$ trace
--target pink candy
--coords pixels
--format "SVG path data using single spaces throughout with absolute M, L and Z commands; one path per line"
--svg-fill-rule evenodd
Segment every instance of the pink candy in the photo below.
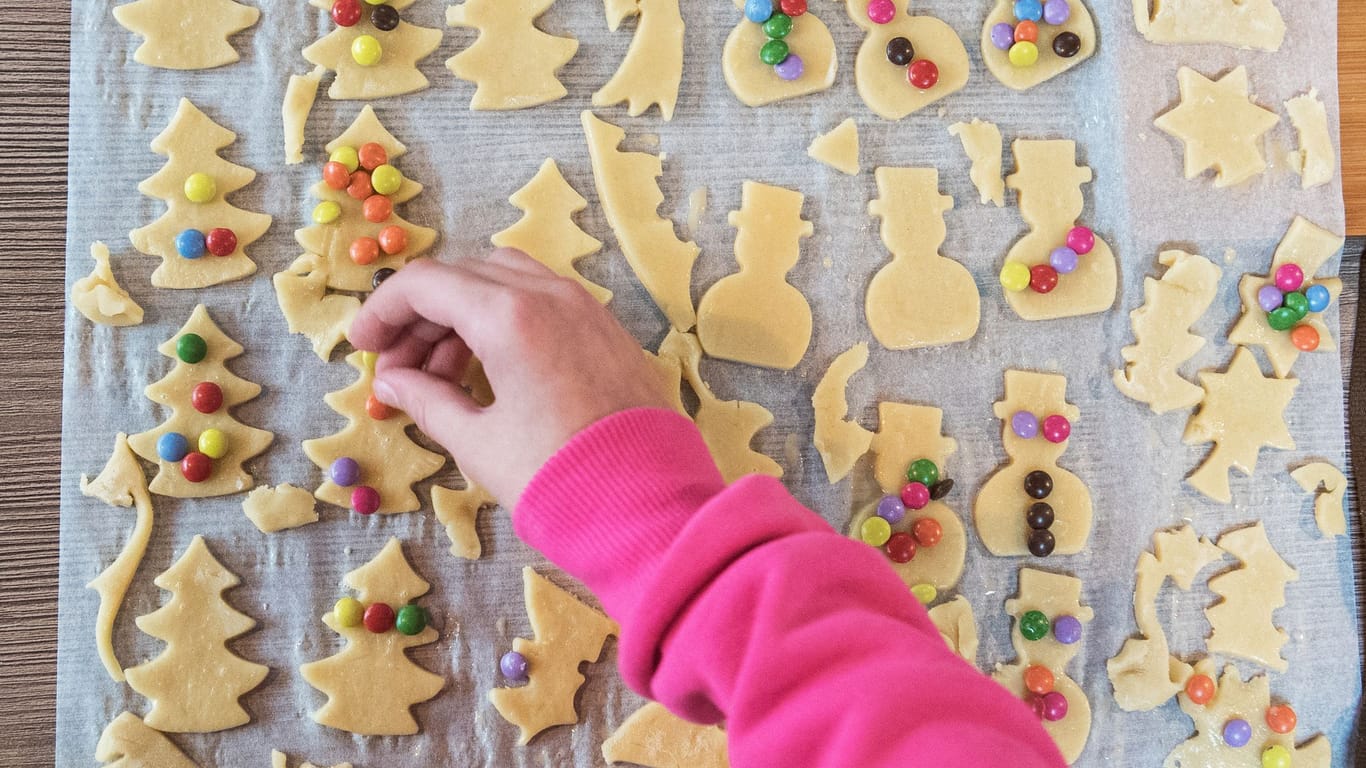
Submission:
M 1042 715 L 1044 720 L 1051 722 L 1059 721 L 1065 718 L 1068 712 L 1068 701 L 1062 693 L 1053 691 L 1042 696 Z
M 911 482 L 903 487 L 900 496 L 901 500 L 906 508 L 913 510 L 919 510 L 925 507 L 930 500 L 930 491 L 925 485 L 919 482 Z
M 1071 430 L 1071 425 L 1067 418 L 1063 416 L 1055 414 L 1045 418 L 1042 424 L 1042 432 L 1046 440 L 1052 443 L 1061 443 L 1069 438 Z
M 869 19 L 876 24 L 882 25 L 889 23 L 894 19 L 896 12 L 896 7 L 893 0 L 870 0 L 867 9 L 867 14 Z
M 1095 244 L 1095 237 L 1092 230 L 1083 226 L 1075 226 L 1067 233 L 1066 245 L 1078 254 L 1083 255 L 1090 253 L 1093 249 Z
M 369 486 L 356 486 L 352 492 L 351 497 L 351 504 L 354 511 L 363 515 L 369 515 L 375 513 L 380 507 L 380 496 L 377 490 Z
M 1278 268 L 1275 274 L 1275 283 L 1277 288 L 1284 292 L 1292 292 L 1297 290 L 1302 286 L 1304 279 L 1304 272 L 1297 264 L 1287 263 Z

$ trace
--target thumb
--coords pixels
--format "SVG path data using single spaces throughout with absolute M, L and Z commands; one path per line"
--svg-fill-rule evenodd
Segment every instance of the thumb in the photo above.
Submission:
M 377 373 L 373 383 L 373 391 L 378 399 L 407 413 L 424 433 L 442 445 L 459 463 L 465 453 L 479 444 L 480 423 L 486 417 L 477 403 L 462 389 L 447 380 L 424 371 L 410 368 L 390 368 Z

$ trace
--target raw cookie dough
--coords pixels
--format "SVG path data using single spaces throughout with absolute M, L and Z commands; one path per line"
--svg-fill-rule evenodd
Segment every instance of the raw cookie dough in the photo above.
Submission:
M 159 470 L 149 486 L 152 493 L 183 498 L 200 498 L 232 494 L 250 490 L 256 481 L 243 467 L 243 463 L 263 452 L 273 442 L 273 433 L 238 422 L 231 413 L 232 409 L 257 397 L 261 390 L 259 385 L 236 376 L 225 362 L 242 354 L 243 348 L 219 329 L 201 303 L 175 337 L 158 346 L 158 352 L 176 362 L 166 377 L 147 386 L 143 392 L 147 398 L 171 410 L 171 416 L 158 427 L 129 437 L 129 446 L 144 460 L 157 464 Z M 226 439 L 225 454 L 211 458 L 212 465 L 210 475 L 201 482 L 192 482 L 186 478 L 181 462 L 161 460 L 157 442 L 166 433 L 179 433 L 187 440 L 191 451 L 200 451 L 200 443 L 205 431 L 219 430 Z M 192 405 L 192 389 L 204 381 L 216 384 L 222 394 L 222 405 L 211 413 L 202 413 Z M 178 341 L 188 333 L 203 339 L 207 352 L 198 363 L 185 363 L 177 357 Z
M 1031 471 L 1042 470 L 1052 478 L 1053 490 L 1043 501 L 1053 508 L 1056 517 L 1050 529 L 1057 541 L 1053 555 L 1076 554 L 1084 548 L 1092 528 L 1093 507 L 1089 490 L 1076 475 L 1056 464 L 1070 444 L 1070 439 L 1057 443 L 1051 442 L 1040 432 L 1032 438 L 1019 437 L 1012 428 L 1012 417 L 1019 412 L 1029 412 L 1041 424 L 1050 415 L 1062 415 L 1076 429 L 1080 410 L 1065 401 L 1066 377 L 1008 369 L 1005 373 L 1005 397 L 994 405 L 994 413 L 1002 422 L 1003 448 L 1010 459 L 982 486 L 974 503 L 974 521 L 980 540 L 994 556 L 1029 555 L 1026 512 L 1037 501 L 1024 491 L 1024 479 Z
M 967 84 L 970 68 L 967 52 L 956 32 L 946 23 L 935 17 L 909 15 L 909 0 L 894 0 L 896 15 L 890 23 L 878 25 L 869 19 L 867 11 L 870 0 L 845 0 L 849 17 L 867 33 L 856 57 L 855 72 L 857 87 L 861 97 L 873 112 L 888 120 L 899 120 L 962 89 Z M 927 59 L 938 65 L 938 82 L 929 90 L 921 90 L 908 83 L 907 68 L 889 63 L 886 51 L 888 42 L 894 37 L 905 37 L 912 42 L 917 59 Z
M 111 768 L 199 768 L 176 745 L 158 731 L 147 726 L 139 717 L 124 711 L 103 730 L 96 746 L 95 759 Z
M 143 471 L 128 446 L 126 435 L 120 432 L 116 438 L 114 449 L 105 467 L 93 481 L 82 475 L 80 484 L 81 494 L 98 499 L 111 506 L 124 507 L 134 506 L 137 512 L 134 528 L 116 559 L 86 586 L 98 593 L 100 601 L 95 623 L 96 646 L 102 663 L 114 682 L 123 682 L 126 676 L 113 648 L 112 631 L 120 607 L 146 551 L 153 525 L 154 512 Z
M 982 26 L 981 47 L 982 55 L 987 68 L 1001 83 L 1014 90 L 1024 91 L 1049 80 L 1077 66 L 1092 56 L 1096 49 L 1098 34 L 1094 20 L 1083 0 L 1070 0 L 1070 17 L 1061 25 L 1046 24 L 1041 19 L 1037 26 L 1038 61 L 1030 67 L 1018 67 L 1011 63 L 1008 51 L 997 48 L 992 41 L 991 34 L 993 27 L 1001 23 L 1007 23 L 1014 27 L 1017 22 L 1013 0 L 997 0 Z M 1053 39 L 1065 32 L 1072 32 L 1080 38 L 1080 47 L 1076 55 L 1066 59 L 1053 51 Z
M 304 254 L 294 261 L 287 270 L 277 273 L 272 280 L 278 304 L 286 320 L 289 331 L 308 338 L 316 355 L 325 362 L 329 360 L 334 349 L 345 340 L 349 326 L 360 308 L 361 301 L 353 296 L 326 292 L 329 274 L 325 260 L 314 254 Z
M 834 40 L 828 28 L 814 13 L 809 11 L 793 18 L 791 31 L 783 40 L 789 45 L 790 55 L 799 56 L 803 64 L 802 75 L 793 80 L 785 80 L 776 73 L 774 66 L 764 63 L 759 56 L 760 49 L 769 39 L 761 25 L 742 17 L 727 39 L 723 50 L 722 71 L 730 90 L 746 106 L 757 107 L 826 90 L 833 84 L 837 74 L 838 62 Z M 745 0 L 732 0 L 738 10 L 745 8 Z M 776 1 L 773 9 L 779 10 Z
M 817 136 L 810 145 L 807 151 L 808 156 L 847 175 L 857 175 L 860 171 L 860 144 L 857 124 L 853 118 L 847 118 L 828 133 Z
M 1221 273 L 1220 268 L 1205 257 L 1178 250 L 1166 250 L 1159 254 L 1158 261 L 1168 268 L 1160 280 L 1149 277 L 1144 280 L 1145 304 L 1129 313 L 1136 343 L 1120 350 L 1126 366 L 1114 372 L 1113 379 L 1120 392 L 1130 398 L 1145 403 L 1157 414 L 1197 405 L 1204 396 L 1203 389 L 1179 376 L 1179 367 L 1204 347 L 1206 340 L 1188 330 L 1207 310 L 1217 295 Z
M 1150 42 L 1166 44 L 1186 44 L 1215 43 L 1244 49 L 1279 50 L 1287 28 L 1273 0 L 1132 0 L 1137 30 Z
M 306 123 L 316 100 L 317 94 L 325 68 L 318 66 L 306 75 L 290 75 L 281 108 L 285 150 L 285 160 L 288 165 L 300 164 L 303 160 L 303 149 Z
M 663 171 L 661 157 L 645 153 L 623 151 L 618 148 L 627 135 L 622 129 L 599 119 L 588 110 L 581 115 L 587 140 L 600 205 L 632 270 L 676 330 L 687 332 L 695 325 L 696 317 L 690 293 L 692 269 L 700 250 L 694 243 L 678 240 L 672 221 L 659 215 L 658 209 L 664 198 L 657 181 Z M 653 0 L 640 0 L 646 7 Z M 677 0 L 664 0 L 676 5 Z
M 478 537 L 476 525 L 479 511 L 497 504 L 497 500 L 488 492 L 466 478 L 467 488 L 457 490 L 434 485 L 431 492 L 433 510 L 438 521 L 443 524 L 451 544 L 450 551 L 453 555 L 469 560 L 478 560 L 482 553 L 482 548 Z
M 616 73 L 592 98 L 592 105 L 599 108 L 627 102 L 629 116 L 640 116 L 653 105 L 658 105 L 664 121 L 672 120 L 682 78 L 685 27 L 677 0 L 604 0 L 608 27 L 615 33 L 625 20 L 633 16 L 639 16 L 636 32 L 625 56 Z
M 354 460 L 359 466 L 358 486 L 372 487 L 379 495 L 378 514 L 395 514 L 418 510 L 423 506 L 411 486 L 436 473 L 445 464 L 445 457 L 422 447 L 409 436 L 407 429 L 415 423 L 406 413 L 385 407 L 381 413 L 386 418 L 375 418 L 369 411 L 367 401 L 372 397 L 373 368 L 363 352 L 353 352 L 345 359 L 359 374 L 357 381 L 344 389 L 325 395 L 324 400 L 330 408 L 348 419 L 347 427 L 327 437 L 307 440 L 301 443 L 305 454 L 327 477 L 314 494 L 318 499 L 338 507 L 351 508 L 354 487 L 342 487 L 332 480 L 330 470 L 334 462 L 344 457 Z
M 79 280 L 72 287 L 70 302 L 82 314 L 94 323 L 119 327 L 140 325 L 144 315 L 143 310 L 119 284 L 113 275 L 109 260 L 109 250 L 103 242 L 94 242 L 89 249 L 96 264 L 90 275 Z
M 243 513 L 263 534 L 301 527 L 315 522 L 319 519 L 314 496 L 306 490 L 286 483 L 275 487 L 261 486 L 249 493 L 243 503 Z
M 653 768 L 729 768 L 726 732 L 719 727 L 698 725 L 681 719 L 656 702 L 649 702 L 633 713 L 602 743 L 603 760 L 612 765 L 621 762 Z
M 523 570 L 525 603 L 535 639 L 514 638 L 513 650 L 527 659 L 530 673 L 529 683 L 520 687 L 496 688 L 489 692 L 489 699 L 505 720 L 519 727 L 521 733 L 519 743 L 524 745 L 543 730 L 558 725 L 571 725 L 579 722 L 574 699 L 586 680 L 579 670 L 581 663 L 597 661 L 609 636 L 620 634 L 619 626 L 600 612 L 586 605 L 530 568 L 526 566 Z
M 167 205 L 167 211 L 151 224 L 133 230 L 129 236 L 134 248 L 145 254 L 160 257 L 162 262 L 150 277 L 155 287 L 181 289 L 203 288 L 253 275 L 257 267 L 244 250 L 266 232 L 272 220 L 269 215 L 239 209 L 227 202 L 227 196 L 251 183 L 256 175 L 252 169 L 225 161 L 217 152 L 237 141 L 235 133 L 215 123 L 187 99 L 182 98 L 172 122 L 152 141 L 151 148 L 155 153 L 168 157 L 168 161 L 157 173 L 139 183 L 138 189 L 143 195 L 163 200 Z M 215 228 L 230 229 L 236 238 L 236 248 L 226 257 L 206 253 L 194 259 L 182 257 L 176 247 L 176 237 L 186 230 L 196 230 L 206 235 Z M 212 181 L 212 194 L 206 202 L 196 203 L 187 198 L 186 189 L 193 174 L 206 174 Z
M 1293 263 L 1301 268 L 1305 277 L 1304 287 L 1315 284 L 1324 286 L 1330 293 L 1330 308 L 1336 305 L 1342 291 L 1342 281 L 1336 277 L 1315 277 L 1326 262 L 1342 250 L 1345 240 L 1300 216 L 1296 216 L 1276 250 L 1266 275 L 1245 275 L 1239 283 L 1239 293 L 1243 303 L 1243 314 L 1229 333 L 1229 344 L 1262 347 L 1277 377 L 1286 378 L 1301 353 L 1291 340 L 1289 332 L 1276 331 L 1268 324 L 1267 313 L 1261 310 L 1257 295 L 1261 287 L 1273 282 L 1277 270 L 1284 264 Z M 1317 351 L 1337 351 L 1331 331 L 1321 318 L 1321 313 L 1311 313 L 1296 324 L 1309 326 L 1317 330 L 1319 341 Z
M 429 83 L 416 64 L 436 50 L 441 40 L 442 31 L 413 25 L 402 19 L 394 30 L 382 31 L 372 25 L 369 13 L 362 13 L 359 21 L 351 27 L 338 26 L 328 19 L 326 23 L 331 31 L 302 51 L 303 57 L 311 63 L 337 72 L 327 94 L 333 99 L 370 99 L 401 95 L 426 88 Z M 374 37 L 381 45 L 382 57 L 378 65 L 362 66 L 351 54 L 353 41 L 363 35 Z M 406 10 L 416 0 L 388 0 L 386 4 L 398 11 Z M 323 11 L 329 11 L 334 0 L 309 0 L 309 4 Z
M 1290 474 L 1303 491 L 1314 494 L 1315 521 L 1322 535 L 1329 538 L 1346 534 L 1346 522 L 1344 504 L 1347 482 L 1343 473 L 1331 464 L 1324 462 L 1316 462 L 1296 468 Z
M 979 633 L 971 605 L 968 600 L 960 595 L 951 600 L 935 606 L 928 611 L 929 617 L 950 649 L 962 658 L 975 666 L 979 643 Z
M 879 196 L 868 204 L 869 215 L 881 219 L 880 236 L 893 257 L 870 281 L 865 300 L 866 319 L 875 338 L 887 349 L 902 350 L 941 345 L 967 340 L 975 336 L 980 320 L 980 297 L 971 273 L 959 263 L 938 254 L 947 234 L 943 213 L 953 208 L 953 199 L 938 192 L 938 171 L 933 168 L 881 168 L 875 172 Z
M 1328 183 L 1332 179 L 1336 169 L 1337 155 L 1332 143 L 1325 106 L 1319 98 L 1317 89 L 1311 89 L 1308 93 L 1292 98 L 1283 104 L 1298 135 L 1299 149 L 1288 156 L 1292 167 L 1301 175 L 1302 188 L 1307 189 Z
M 1285 605 L 1285 585 L 1299 579 L 1298 572 L 1284 561 L 1271 546 L 1261 521 L 1255 524 L 1223 534 L 1218 541 L 1218 546 L 1241 561 L 1241 567 L 1215 575 L 1208 582 L 1210 591 L 1223 599 L 1204 610 L 1212 631 L 1205 646 L 1212 653 L 1228 655 L 1252 661 L 1279 672 L 1287 671 L 1288 665 L 1279 653 L 1289 638 L 1285 631 L 1274 625 L 1273 612 Z
M 254 25 L 261 14 L 257 8 L 230 0 L 136 0 L 113 8 L 113 15 L 120 25 L 145 39 L 132 56 L 135 61 L 148 66 L 178 70 L 202 70 L 230 64 L 239 60 L 239 54 L 228 41 L 229 37 Z
M 588 202 L 564 179 L 554 159 L 546 159 L 534 177 L 510 197 L 509 202 L 525 214 L 515 225 L 493 235 L 493 246 L 516 248 L 528 254 L 558 274 L 575 280 L 601 303 L 608 304 L 613 292 L 585 278 L 575 267 L 576 262 L 601 250 L 602 243 L 581 229 L 573 220 L 574 215 L 587 208 Z
M 272 750 L 271 763 L 271 768 L 288 768 L 288 759 L 286 754 L 276 750 Z M 311 763 L 305 762 L 296 766 L 296 768 L 320 768 Z M 352 768 L 351 763 L 343 763 L 332 766 L 332 768 Z
M 991 201 L 996 207 L 1004 207 L 1004 181 L 1002 177 L 1002 135 L 996 124 L 974 118 L 970 123 L 958 122 L 949 127 L 950 134 L 958 137 L 971 163 L 970 178 L 980 195 L 980 202 L 984 205 Z
M 801 241 L 813 235 L 812 223 L 801 218 L 804 196 L 793 190 L 747 181 L 743 185 L 741 209 L 730 213 L 728 223 L 737 230 L 734 252 L 740 271 L 719 280 L 702 296 L 697 309 L 697 336 L 709 356 L 780 370 L 792 370 L 804 356 L 810 343 L 813 323 L 811 307 L 804 295 L 785 279 L 800 259 Z
M 1249 81 L 1246 68 L 1239 66 L 1214 82 L 1187 66 L 1177 70 L 1181 101 L 1179 105 L 1159 116 L 1155 121 L 1156 127 L 1181 141 L 1184 146 L 1184 175 L 1192 180 L 1211 168 L 1215 171 L 1214 187 L 1221 188 L 1239 184 L 1265 172 L 1267 164 L 1261 145 L 1263 135 L 1279 123 L 1279 115 L 1257 105 L 1249 96 Z
M 849 410 L 846 393 L 849 380 L 868 363 L 868 347 L 866 343 L 858 343 L 838 356 L 830 365 L 815 388 L 812 398 L 815 420 L 813 443 L 820 454 L 830 483 L 837 483 L 849 474 L 855 464 L 869 449 L 875 434 L 853 420 L 846 419 Z
M 1182 440 L 1188 446 L 1212 442 L 1216 445 L 1201 464 L 1186 480 L 1194 488 L 1213 500 L 1227 504 L 1232 500 L 1228 470 L 1235 469 L 1250 477 L 1256 466 L 1258 453 L 1263 445 L 1284 450 L 1292 450 L 1296 446 L 1284 420 L 1284 412 L 1299 385 L 1299 380 L 1264 377 L 1251 352 L 1245 347 L 1237 347 L 1226 372 L 1202 371 L 1199 377 L 1206 394 L 1199 408 L 1189 419 Z
M 1007 186 L 1016 192 L 1022 218 L 1031 231 L 1010 248 L 1005 260 L 1031 266 L 1049 263 L 1052 250 L 1067 245 L 1068 232 L 1079 223 L 1086 204 L 1080 186 L 1093 180 L 1090 167 L 1076 164 L 1076 143 L 1070 140 L 1019 140 L 1012 143 L 1017 170 L 1006 179 Z M 1059 275 L 1056 288 L 1048 293 L 1039 293 L 1029 288 L 1018 291 L 1005 291 L 1006 300 L 1022 319 L 1045 320 L 1079 316 L 1107 311 L 1114 305 L 1118 287 L 1117 262 L 1110 246 L 1097 234 L 1092 251 L 1078 257 L 1078 266 L 1072 273 Z
M 574 57 L 579 45 L 577 39 L 548 34 L 536 27 L 536 20 L 552 6 L 555 0 L 467 0 L 446 9 L 447 26 L 478 29 L 478 38 L 466 48 L 446 61 L 447 68 L 458 78 L 474 83 L 476 87 L 470 106 L 471 110 L 513 110 L 527 108 L 558 100 L 568 93 L 557 77 L 558 71 Z
M 173 594 L 170 600 L 157 611 L 138 617 L 136 624 L 142 632 L 165 642 L 165 647 L 156 658 L 126 670 L 127 683 L 152 702 L 145 723 L 159 731 L 207 733 L 234 728 L 250 722 L 251 718 L 238 699 L 257 687 L 267 677 L 268 667 L 241 659 L 225 646 L 227 642 L 251 630 L 257 622 L 234 608 L 221 595 L 241 583 L 239 578 L 216 560 L 200 536 L 195 536 L 185 553 L 169 569 L 154 580 L 155 585 Z

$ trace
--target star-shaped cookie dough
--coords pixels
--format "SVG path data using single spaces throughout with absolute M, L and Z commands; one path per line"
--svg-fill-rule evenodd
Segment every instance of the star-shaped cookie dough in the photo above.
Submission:
M 1155 125 L 1185 144 L 1185 178 L 1195 178 L 1208 169 L 1215 169 L 1215 186 L 1220 188 L 1239 184 L 1265 171 L 1267 164 L 1261 145 L 1262 136 L 1279 122 L 1279 115 L 1255 104 L 1249 97 L 1249 82 L 1246 69 L 1240 66 L 1214 82 L 1184 66 L 1177 72 L 1182 103 L 1156 118 Z

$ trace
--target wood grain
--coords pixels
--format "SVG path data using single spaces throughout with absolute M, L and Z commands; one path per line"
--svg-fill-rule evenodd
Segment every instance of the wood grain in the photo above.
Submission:
M 1359 236 L 1366 235 L 1366 13 L 1361 13 L 1360 0 L 1339 0 L 1341 11 L 1339 23 L 1339 65 L 1342 174 L 1347 214 L 1347 230 L 1349 235 Z

